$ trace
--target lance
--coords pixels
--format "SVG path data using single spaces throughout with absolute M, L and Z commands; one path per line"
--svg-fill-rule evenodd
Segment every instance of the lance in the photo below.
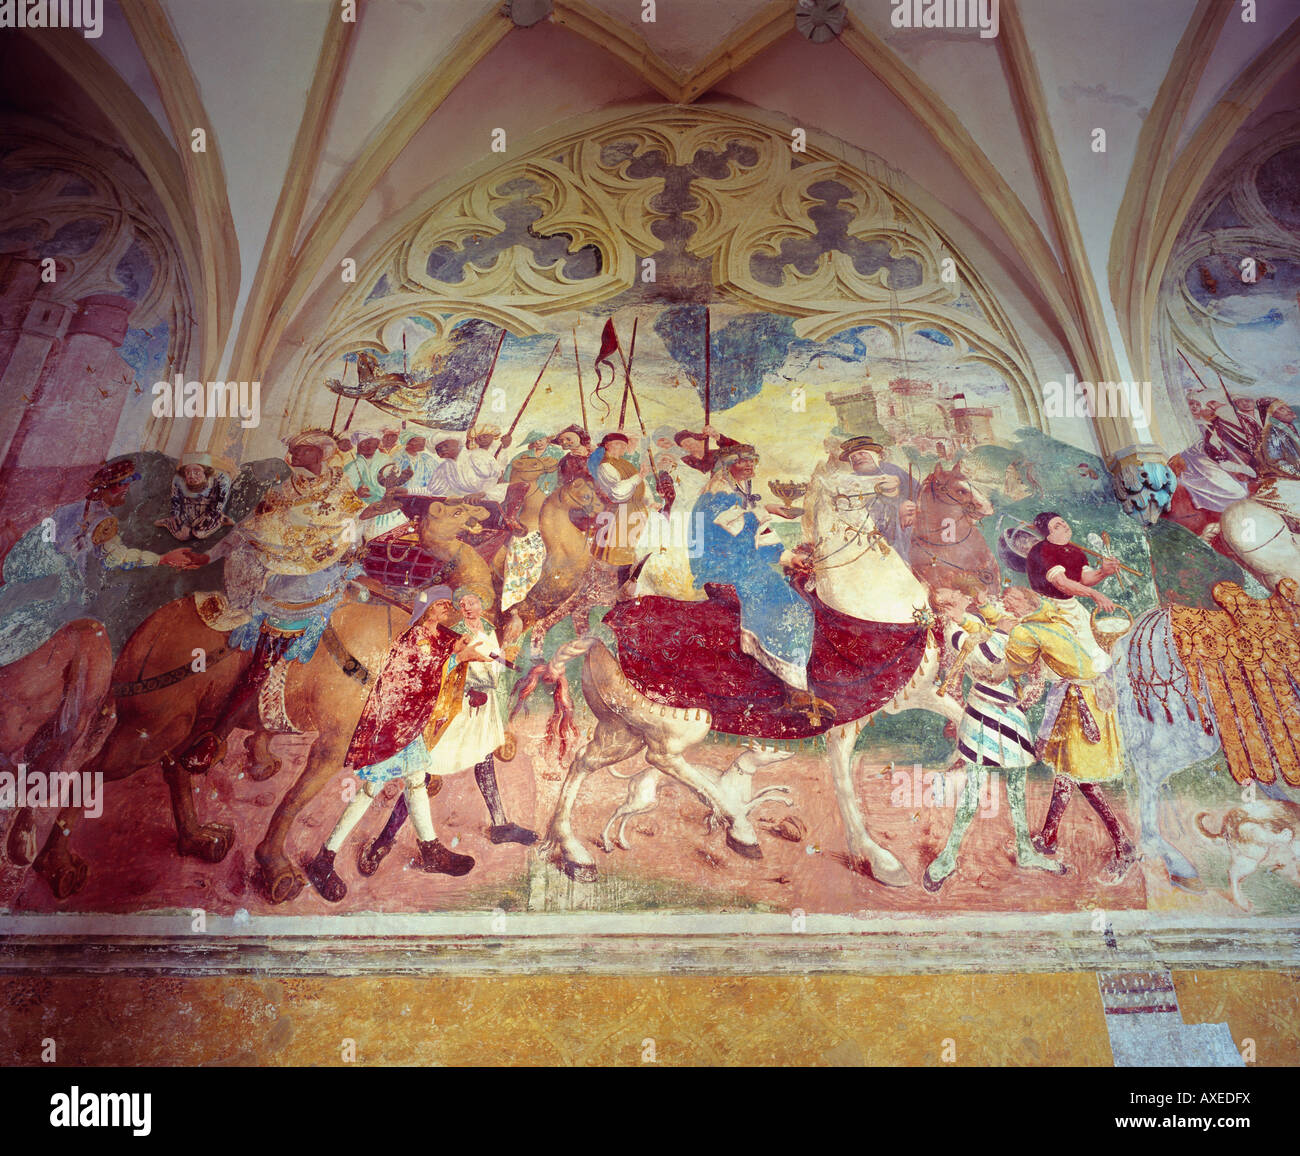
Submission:
M 709 307 L 706 303 L 704 338 L 705 380 L 704 406 L 705 424 L 706 431 L 711 423 L 711 334 L 710 311 Z M 708 461 L 709 436 L 705 431 L 703 456 L 705 461 Z
M 341 392 L 336 395 L 336 400 L 330 423 L 329 432 L 333 435 L 342 397 Z M 344 364 L 344 368 L 341 374 L 340 385 L 342 385 L 342 377 L 346 375 L 347 363 L 345 359 Z
M 576 324 L 573 328 L 573 343 L 582 420 L 582 426 L 584 430 L 588 430 L 585 397 L 582 382 L 581 368 L 576 337 Z
M 620 415 L 620 431 L 623 426 L 627 400 L 631 396 L 642 435 L 646 437 L 646 427 L 640 411 L 639 403 L 632 385 L 630 375 L 632 360 L 634 355 L 638 318 L 634 318 L 634 322 L 632 336 L 627 357 L 623 361 L 625 376 L 625 389 L 623 401 L 623 410 Z M 647 439 L 648 454 L 652 471 L 657 472 L 657 468 L 654 460 L 653 447 Z M 620 359 L 623 356 L 620 347 Z
M 1232 424 L 1245 436 L 1249 436 L 1237 413 L 1236 407 L 1222 380 L 1221 373 L 1219 379 L 1222 390 L 1228 402 L 1230 411 L 1233 416 Z M 1198 374 L 1184 353 L 1180 349 L 1179 354 L 1200 385 L 1203 391 L 1208 388 Z
M 630 369 L 632 358 L 634 353 L 638 321 L 639 317 L 634 317 L 632 336 L 627 357 L 624 361 L 625 379 L 625 386 L 620 408 L 619 429 L 623 428 L 625 421 L 628 396 L 631 387 L 630 378 Z M 622 359 L 622 352 L 620 346 L 620 356 Z
M 358 406 L 361 399 L 360 394 L 354 400 L 349 412 L 348 417 L 343 428 L 343 432 L 347 432 L 355 415 Z M 344 376 L 346 373 L 346 361 L 345 363 Z M 358 385 L 359 383 L 359 367 L 358 369 Z
M 472 429 L 476 426 L 487 391 L 506 335 L 506 329 L 502 327 L 501 334 L 494 352 L 487 376 L 472 418 L 467 429 Z
M 524 412 L 532 397 L 535 393 L 550 361 L 560 347 L 561 339 L 557 338 L 556 342 L 541 369 L 534 384 L 521 405 L 513 421 L 507 430 L 503 440 L 510 438 L 522 417 Z M 498 457 L 503 447 L 502 443 L 498 445 L 493 457 Z

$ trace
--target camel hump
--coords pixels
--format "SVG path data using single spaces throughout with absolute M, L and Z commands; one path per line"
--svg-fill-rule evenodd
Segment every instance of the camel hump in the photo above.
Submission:
M 195 648 L 213 650 L 222 645 L 226 636 L 208 626 L 201 617 L 196 605 L 196 596 L 188 595 L 161 607 L 143 621 L 126 642 L 114 668 L 114 682 L 129 682 L 144 676 L 146 664 L 150 669 L 169 669 L 179 663 L 178 653 L 191 657 Z

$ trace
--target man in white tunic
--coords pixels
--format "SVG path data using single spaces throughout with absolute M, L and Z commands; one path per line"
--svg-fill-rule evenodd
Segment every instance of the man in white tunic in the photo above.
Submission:
M 906 562 L 905 544 L 896 534 L 903 530 L 910 536 L 910 522 L 915 516 L 915 504 L 904 498 L 897 467 L 882 466 L 883 447 L 866 437 L 854 437 L 845 442 L 839 456 L 852 467 L 851 472 L 825 472 L 814 476 L 805 499 L 804 531 L 817 566 L 816 590 L 819 597 L 835 610 L 873 621 L 899 623 L 915 621 L 915 613 L 924 606 L 925 591 Z M 863 579 L 869 571 L 869 584 Z
M 506 740 L 498 696 L 501 646 L 494 628 L 483 617 L 480 597 L 462 587 L 455 592 L 454 601 L 463 616 L 461 629 L 471 653 L 495 656 L 486 661 L 473 660 L 466 663 L 464 700 L 431 753 L 429 794 L 436 794 L 440 788 L 438 779 L 473 767 L 477 785 L 489 810 L 491 822 L 488 834 L 493 843 L 535 844 L 536 832 L 509 821 L 501 799 L 494 768 L 494 753 Z M 372 875 L 389 852 L 410 810 L 405 794 L 399 798 L 380 836 L 362 850 L 358 865 L 364 875 Z
M 991 801 L 996 785 L 990 777 L 991 770 L 1003 770 L 1015 838 L 1016 863 L 1019 867 L 1063 875 L 1066 868 L 1033 848 L 1026 811 L 1026 770 L 1038 761 L 1033 738 L 1022 708 L 1021 693 L 1002 668 L 1009 634 L 1017 620 L 1007 616 L 998 617 L 996 608 L 987 608 L 987 615 L 968 612 L 968 595 L 960 590 L 942 588 L 935 590 L 930 600 L 941 616 L 944 643 L 952 660 L 944 684 L 945 693 L 960 694 L 965 674 L 971 677 L 962 718 L 958 725 L 956 757 L 948 769 L 963 781 L 947 843 L 927 867 L 922 881 L 926 891 L 938 892 L 957 866 L 959 852 L 982 797 Z

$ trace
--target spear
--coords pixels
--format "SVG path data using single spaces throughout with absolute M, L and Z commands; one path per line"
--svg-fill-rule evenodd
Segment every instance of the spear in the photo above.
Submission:
M 1247 432 L 1239 419 L 1235 405 L 1223 382 L 1220 373 L 1219 378 L 1221 387 L 1228 402 L 1230 411 L 1234 417 L 1232 423 L 1244 436 L 1248 436 Z M 1179 354 L 1200 385 L 1203 391 L 1208 388 L 1180 348 Z
M 711 340 L 710 309 L 706 304 L 705 321 L 704 349 L 705 367 L 705 392 L 704 399 L 705 431 L 703 457 L 707 463 L 709 446 L 709 437 L 707 430 L 711 423 Z
M 582 419 L 582 426 L 584 430 L 588 429 L 585 396 L 582 383 L 581 369 L 576 336 L 576 324 L 573 328 L 573 343 L 579 395 Z
M 625 379 L 625 386 L 620 409 L 619 430 L 624 427 L 628 397 L 631 386 L 630 379 L 630 369 L 632 358 L 634 353 L 638 321 L 639 317 L 634 317 L 632 336 L 627 357 L 624 361 Z M 622 355 L 620 346 L 620 358 Z
M 476 426 L 483 402 L 487 392 L 507 331 L 502 326 L 500 337 L 492 358 L 487 376 L 471 421 L 467 428 L 472 429 Z
M 525 410 L 534 395 L 551 360 L 560 347 L 561 341 L 558 337 L 556 342 L 541 369 L 533 386 L 521 405 L 513 421 L 503 437 L 502 442 L 510 438 L 522 417 Z M 504 445 L 499 443 L 493 457 L 498 457 Z

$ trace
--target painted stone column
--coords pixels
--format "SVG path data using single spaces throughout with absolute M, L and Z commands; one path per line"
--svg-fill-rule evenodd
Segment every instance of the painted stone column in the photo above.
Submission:
M 0 256 L 0 462 L 4 462 L 29 404 L 23 397 L 34 398 L 50 355 L 64 335 L 74 314 L 73 308 L 43 293 L 38 260 L 11 254 Z
M 79 301 L 58 353 L 48 361 L 11 443 L 0 479 L 0 511 L 24 525 L 43 511 L 79 496 L 87 477 L 101 464 L 110 446 L 132 371 L 119 352 L 135 302 L 115 294 L 94 294 Z

